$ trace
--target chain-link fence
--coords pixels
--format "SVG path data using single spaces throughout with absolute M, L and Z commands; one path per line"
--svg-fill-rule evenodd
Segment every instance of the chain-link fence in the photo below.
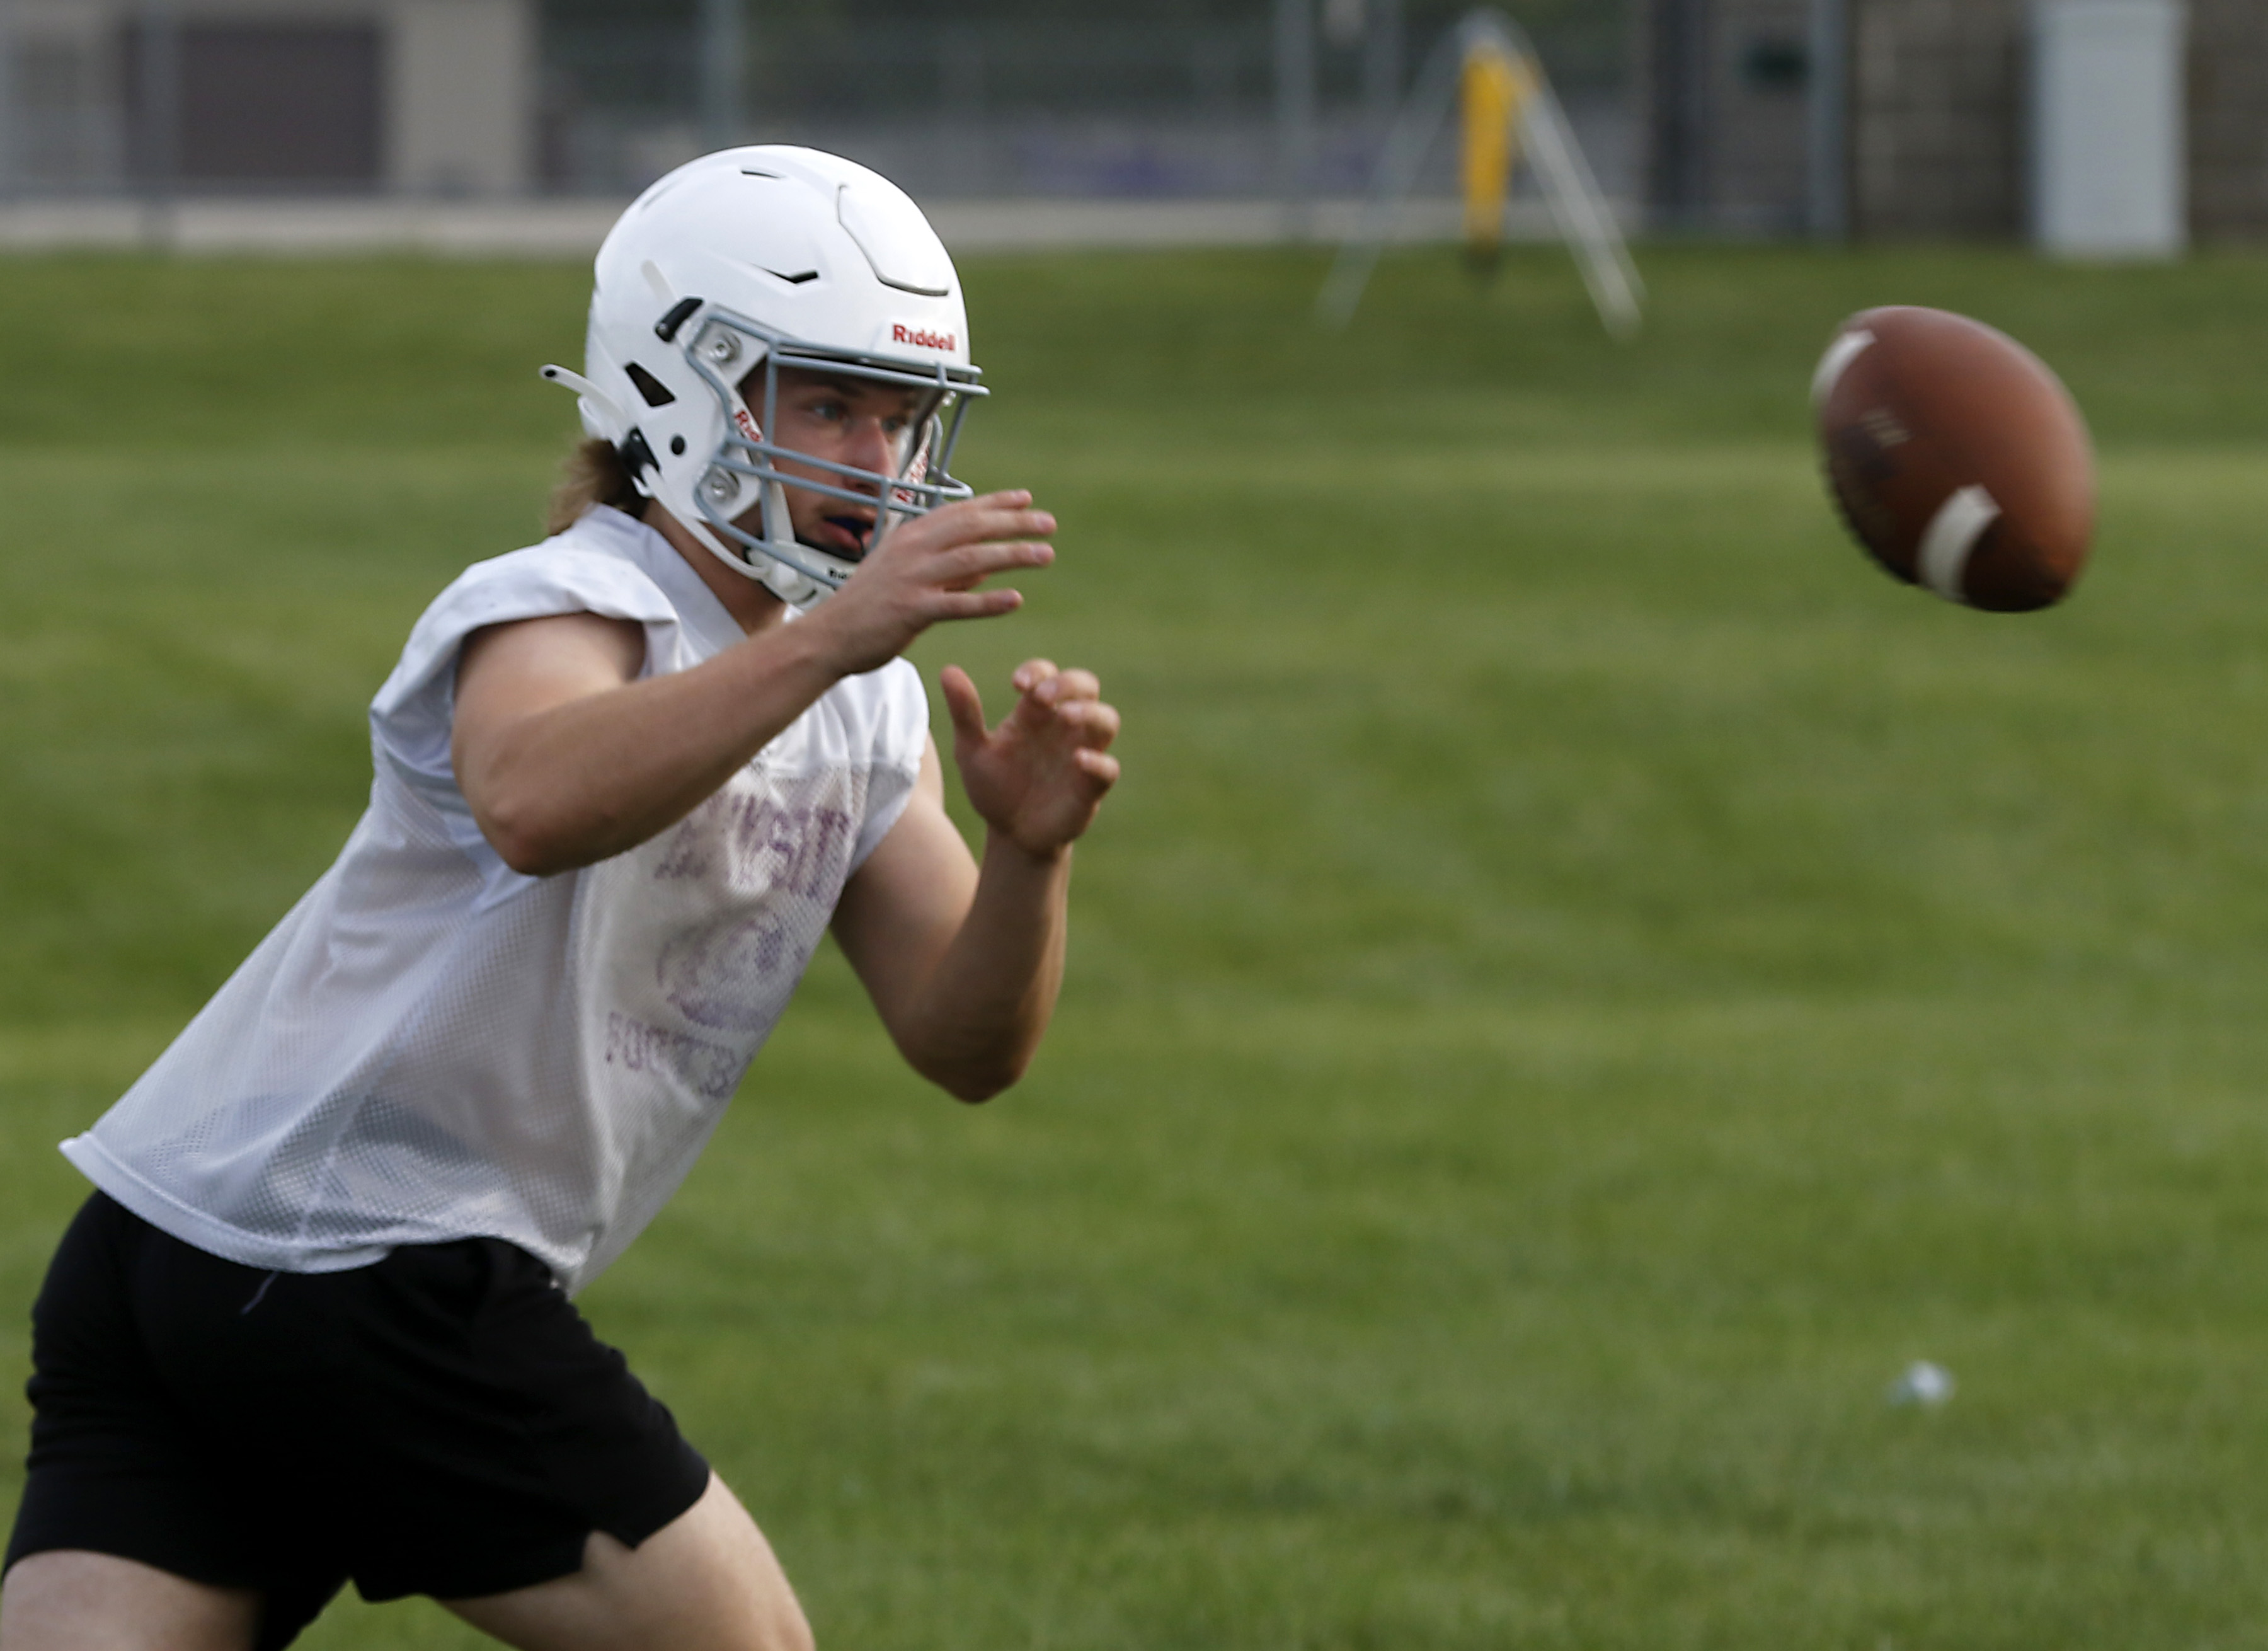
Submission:
M 1454 0 L 1123 0 L 1108 8 L 1051 0 L 0 0 L 0 188 L 19 196 L 142 194 L 622 197 L 689 156 L 735 141 L 802 142 L 866 160 L 923 198 L 1248 199 L 1359 194 L 1400 100 L 1466 8 Z M 1632 193 L 1630 0 L 1514 0 L 1511 8 L 1535 37 L 1610 195 Z M 1447 192 L 1446 152 L 1432 185 Z
M 1308 17 L 1306 41 L 1286 41 L 1285 6 L 1262 0 L 1200 10 L 1170 5 L 955 7 L 881 4 L 745 17 L 734 75 L 718 76 L 708 61 L 715 12 L 697 4 L 624 5 L 551 0 L 544 29 L 543 177 L 552 189 L 621 192 L 726 136 L 812 144 L 861 158 L 926 196 L 1249 197 L 1297 189 L 1326 195 L 1357 193 L 1367 178 L 1380 137 L 1419 64 L 1464 9 L 1410 0 L 1326 0 Z M 1631 173 L 1625 0 L 1554 0 L 1528 20 L 1612 194 L 1623 192 Z

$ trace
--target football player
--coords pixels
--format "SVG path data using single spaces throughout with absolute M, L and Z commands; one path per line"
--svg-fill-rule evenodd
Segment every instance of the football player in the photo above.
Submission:
M 65 1235 L 34 1310 L 33 1451 L 0 1602 L 4 1651 L 239 1651 L 284 1647 L 347 1581 L 372 1600 L 423 1593 L 514 1647 L 780 1651 L 811 1642 L 799 1604 L 757 1526 L 571 1301 L 649 1222 L 684 1177 L 830 927 L 909 1064 L 960 1098 L 978 1102 L 1017 1080 L 1049 1022 L 1061 973 L 1071 851 L 1116 777 L 1116 718 L 1091 674 L 1034 659 L 1013 673 L 1014 706 L 996 726 L 958 669 L 941 677 L 961 781 L 987 831 L 980 865 L 947 819 L 921 680 L 902 652 L 932 623 L 1007 615 L 1020 598 L 986 581 L 1049 564 L 1054 520 L 1019 490 L 974 497 L 947 469 L 961 415 L 982 393 L 952 262 L 914 203 L 873 173 L 816 151 L 767 145 L 710 155 L 661 179 L 625 213 L 598 254 L 584 372 L 545 369 L 576 393 L 586 434 L 546 542 L 471 567 L 425 611 L 372 707 L 372 796 L 338 860 L 122 1100 L 63 1150 L 97 1188 Z

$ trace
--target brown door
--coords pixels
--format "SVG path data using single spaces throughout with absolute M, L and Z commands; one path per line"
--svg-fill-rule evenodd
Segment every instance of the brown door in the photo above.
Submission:
M 382 50 L 379 29 L 373 25 L 192 22 L 178 26 L 173 56 L 179 77 L 171 95 L 151 102 L 144 72 L 145 39 L 138 26 L 126 31 L 122 63 L 134 173 L 145 181 L 166 170 L 186 187 L 328 190 L 369 189 L 380 182 Z M 171 144 L 164 143 L 158 115 L 171 104 Z

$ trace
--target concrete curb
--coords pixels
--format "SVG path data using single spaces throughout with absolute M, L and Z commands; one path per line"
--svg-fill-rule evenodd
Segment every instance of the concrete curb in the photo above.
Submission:
M 472 257 L 588 258 L 625 203 L 616 200 L 482 201 L 185 199 L 159 207 L 127 199 L 0 202 L 0 251 L 159 250 L 195 254 L 338 255 L 392 252 Z M 1280 201 L 1037 200 L 939 200 L 928 210 L 940 235 L 955 253 L 1152 247 L 1251 247 L 1307 242 L 1334 245 L 1354 233 L 1363 212 L 1359 200 L 1321 200 L 1296 215 Z M 1411 243 L 1450 240 L 1460 232 L 1460 208 L 1454 201 L 1416 200 L 1403 211 L 1395 240 Z M 1513 240 L 1550 240 L 1555 232 L 1541 203 L 1518 202 L 1506 228 Z

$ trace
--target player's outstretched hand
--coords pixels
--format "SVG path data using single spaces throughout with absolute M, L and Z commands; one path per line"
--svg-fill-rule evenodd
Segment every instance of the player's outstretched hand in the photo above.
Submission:
M 895 526 L 836 593 L 804 622 L 828 644 L 828 663 L 842 675 L 876 669 L 899 654 L 931 625 L 943 621 L 989 617 L 1011 612 L 1021 605 L 1020 593 L 1010 588 L 980 590 L 975 587 L 996 573 L 1051 564 L 1055 551 L 1046 540 L 1057 525 L 1050 513 L 1030 508 L 1031 494 L 1020 490 L 987 494 L 947 505 Z
M 939 681 L 954 728 L 954 756 L 971 804 L 990 829 L 1035 856 L 1052 856 L 1084 833 L 1120 771 L 1118 760 L 1107 753 L 1121 726 L 1118 712 L 1099 698 L 1099 680 L 1085 669 L 1063 670 L 1046 660 L 1033 660 L 1020 666 L 1011 679 L 1020 698 L 998 727 L 988 729 L 979 693 L 969 676 L 958 667 L 946 667 Z

